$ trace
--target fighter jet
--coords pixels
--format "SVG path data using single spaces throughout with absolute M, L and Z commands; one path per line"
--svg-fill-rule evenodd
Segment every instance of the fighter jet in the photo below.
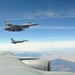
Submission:
M 6 27 L 4 29 L 8 31 L 19 32 L 20 31 L 24 31 L 24 29 L 31 27 L 29 26 L 34 26 L 39 25 L 31 22 L 29 22 L 25 24 L 20 25 L 12 24 L 8 23 L 10 22 L 5 21 L 5 23 Z
M 16 44 L 17 43 L 21 43 L 29 41 L 27 40 L 15 41 L 12 37 L 11 40 L 12 42 L 10 43 Z

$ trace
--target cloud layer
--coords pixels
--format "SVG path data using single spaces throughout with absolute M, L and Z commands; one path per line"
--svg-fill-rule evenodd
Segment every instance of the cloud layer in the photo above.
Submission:
M 0 44 L 0 50 L 4 50 L 11 51 L 17 50 L 18 52 L 18 50 L 23 51 L 37 51 L 41 50 L 42 51 L 47 50 L 45 51 L 49 50 L 47 51 L 52 50 L 61 50 L 70 48 L 74 48 L 75 50 L 75 41 L 57 41 L 55 42 L 32 42 L 19 44 L 13 44 L 5 43 L 7 44 L 3 43 L 5 44 Z
M 32 42 L 28 43 L 16 44 L 10 44 L 8 43 L 0 44 L 0 51 L 6 51 L 17 52 L 21 52 L 19 53 L 24 52 L 30 52 L 35 54 L 36 53 L 41 53 L 40 59 L 41 58 L 42 59 L 46 59 L 50 60 L 54 59 L 58 59 L 58 58 L 67 60 L 72 61 L 74 61 L 75 62 L 74 58 L 75 60 L 75 41 L 57 41 L 55 42 Z

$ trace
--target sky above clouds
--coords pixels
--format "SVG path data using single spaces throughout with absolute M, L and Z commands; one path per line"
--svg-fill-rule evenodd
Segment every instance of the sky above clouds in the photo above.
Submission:
M 48 50 L 68 50 L 69 48 L 74 50 L 75 48 L 75 34 L 74 36 L 75 32 L 75 0 L 3 0 L 1 1 L 0 2 L 0 27 L 5 27 L 4 21 L 7 21 L 14 24 L 23 24 L 27 22 L 33 22 L 39 24 L 39 25 L 34 27 L 30 27 L 30 29 L 26 29 L 25 31 L 19 32 L 10 32 L 3 30 L 5 29 L 0 29 L 0 46 L 1 50 L 24 50 L 33 51 L 46 50 L 50 51 Z M 29 40 L 28 43 L 24 43 L 15 45 L 12 45 L 11 42 L 10 38 L 12 38 L 16 40 L 20 40 L 24 39 Z

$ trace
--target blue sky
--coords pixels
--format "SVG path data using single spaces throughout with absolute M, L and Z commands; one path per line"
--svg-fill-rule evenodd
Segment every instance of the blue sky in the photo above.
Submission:
M 4 21 L 8 21 L 8 22 L 16 24 L 23 24 L 27 22 L 32 22 L 37 23 L 40 25 L 33 27 L 29 27 L 31 28 L 24 30 L 26 31 L 18 32 L 10 32 L 6 31 L 3 29 L 0 30 L 0 46 L 2 50 L 7 47 L 8 50 L 9 48 L 9 47 L 13 49 L 18 49 L 17 47 L 20 45 L 23 46 L 24 50 L 33 50 L 34 52 L 34 49 L 37 50 L 43 49 L 47 50 L 46 49 L 50 50 L 57 49 L 55 50 L 59 49 L 58 50 L 62 49 L 63 51 L 64 47 L 66 50 L 66 48 L 70 48 L 74 50 L 75 48 L 73 44 L 75 43 L 75 34 L 74 36 L 75 32 L 75 0 L 3 0 L 1 1 L 0 2 L 0 27 L 5 27 Z M 11 42 L 10 38 L 14 38 L 15 40 L 19 40 L 26 39 L 30 41 L 27 43 L 16 45 L 11 45 L 11 43 L 9 42 Z M 21 51 L 21 47 L 19 48 Z M 27 48 L 25 47 L 24 46 L 27 46 Z M 44 48 L 41 47 L 45 46 L 44 47 Z M 34 47 L 35 45 L 35 48 Z M 15 48 L 12 48 L 13 47 Z M 29 49 L 28 48 L 29 46 Z

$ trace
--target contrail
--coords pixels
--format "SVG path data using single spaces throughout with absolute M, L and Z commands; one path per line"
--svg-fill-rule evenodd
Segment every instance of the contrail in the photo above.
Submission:
M 31 29 L 75 29 L 75 26 L 61 26 L 63 27 L 57 26 L 39 26 L 35 27 L 31 27 Z

